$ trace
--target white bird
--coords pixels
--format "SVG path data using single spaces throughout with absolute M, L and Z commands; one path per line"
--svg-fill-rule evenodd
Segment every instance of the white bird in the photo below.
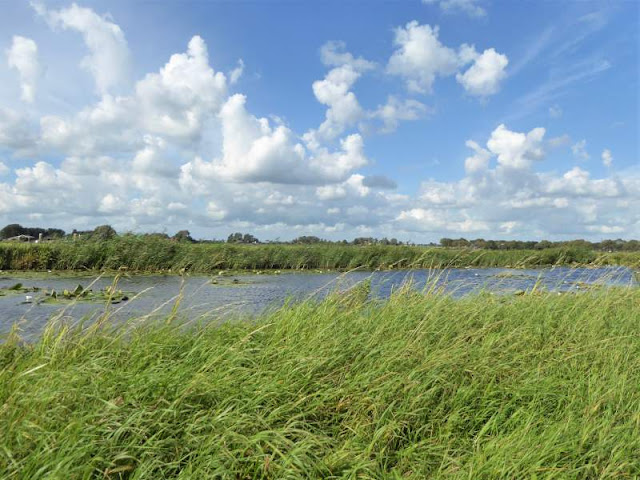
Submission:
M 31 302 L 33 300 L 33 296 L 29 295 L 26 295 L 25 297 L 25 301 L 27 302 Z

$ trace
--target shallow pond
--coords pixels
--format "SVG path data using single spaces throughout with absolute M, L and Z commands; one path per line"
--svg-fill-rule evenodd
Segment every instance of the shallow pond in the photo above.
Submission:
M 82 300 L 46 302 L 44 293 L 53 289 L 59 292 L 76 290 L 78 285 L 99 292 L 112 285 L 113 277 L 64 277 L 53 274 L 36 276 L 0 275 L 0 334 L 4 334 L 18 321 L 22 337 L 29 338 L 40 332 L 48 319 L 57 314 L 72 320 L 95 317 L 109 307 L 114 319 L 121 320 L 153 313 L 161 314 L 170 312 L 181 290 L 182 296 L 178 309 L 180 316 L 194 320 L 201 318 L 218 318 L 242 312 L 256 313 L 268 308 L 276 308 L 288 299 L 320 298 L 333 290 L 343 290 L 370 278 L 372 295 L 383 298 L 410 280 L 416 290 L 435 285 L 457 297 L 483 290 L 507 294 L 531 289 L 538 282 L 544 289 L 560 291 L 579 291 L 602 285 L 637 285 L 631 269 L 619 267 L 592 268 L 558 268 L 527 270 L 503 269 L 460 269 L 371 272 L 283 273 L 276 275 L 245 274 L 233 276 L 207 276 L 191 275 L 183 278 L 176 276 L 123 276 L 116 287 L 126 293 L 128 300 L 106 307 L 104 302 Z M 9 288 L 21 282 L 23 289 L 36 290 L 28 293 Z

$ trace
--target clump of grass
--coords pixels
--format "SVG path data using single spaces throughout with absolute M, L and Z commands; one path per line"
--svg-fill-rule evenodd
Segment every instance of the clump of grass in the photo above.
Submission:
M 201 478 L 576 478 L 638 478 L 640 443 L 640 291 L 636 289 L 605 289 L 577 295 L 540 294 L 515 297 L 475 296 L 454 300 L 447 296 L 403 289 L 384 302 L 367 300 L 366 284 L 346 294 L 290 305 L 252 320 L 187 326 L 177 321 L 113 327 L 105 321 L 83 330 L 53 323 L 36 343 L 24 345 L 13 334 L 0 348 L 0 478 L 100 478 L 123 479 Z
M 86 240 L 64 240 L 40 244 L 0 243 L 0 270 L 114 270 L 125 269 L 140 272 L 174 272 L 187 271 L 207 273 L 223 270 L 271 270 L 294 269 L 298 270 L 367 268 L 372 269 L 462 267 L 511 267 L 518 268 L 560 265 L 613 265 L 640 266 L 640 252 L 599 253 L 581 248 L 552 248 L 541 250 L 486 250 L 396 246 L 362 246 L 327 244 L 313 245 L 249 245 L 181 243 L 165 239 L 131 235 L 127 235 L 104 241 Z

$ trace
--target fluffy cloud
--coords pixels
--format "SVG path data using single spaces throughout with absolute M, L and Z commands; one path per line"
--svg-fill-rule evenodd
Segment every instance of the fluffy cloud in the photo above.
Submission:
M 467 140 L 466 145 L 474 151 L 474 154 L 465 159 L 465 171 L 469 174 L 473 174 L 477 172 L 483 172 L 487 170 L 489 165 L 489 162 L 492 156 L 492 152 L 484 149 L 475 142 L 471 140 Z
M 636 171 L 600 179 L 584 168 L 544 172 L 545 149 L 568 144 L 568 137 L 546 140 L 544 127 L 521 132 L 500 124 L 483 140 L 468 140 L 469 155 L 450 159 L 464 167 L 466 174 L 457 181 L 424 180 L 415 196 L 400 189 L 394 180 L 376 173 L 376 164 L 366 156 L 365 139 L 368 134 L 393 132 L 401 121 L 417 120 L 431 112 L 425 104 L 393 94 L 361 106 L 354 89 L 360 79 L 378 68 L 372 62 L 347 52 L 343 43 L 331 42 L 322 47 L 319 55 L 328 72 L 312 86 L 315 97 L 327 110 L 318 127 L 301 135 L 274 115 L 255 115 L 245 94 L 229 95 L 229 86 L 237 83 L 245 64 L 215 70 L 204 39 L 195 35 L 184 51 L 172 55 L 163 66 L 117 94 L 111 91 L 118 82 L 106 81 L 102 95 L 93 103 L 68 114 L 51 110 L 39 117 L 0 107 L 0 147 L 7 164 L 0 164 L 0 216 L 8 222 L 39 217 L 64 228 L 89 228 L 101 223 L 110 223 L 120 230 L 176 230 L 188 227 L 198 236 L 241 230 L 266 238 L 312 235 L 339 237 L 370 235 L 429 241 L 443 234 L 492 237 L 499 233 L 514 236 L 570 235 L 595 236 L 609 232 L 629 236 L 640 233 L 640 180 Z M 439 43 L 437 29 L 412 22 L 396 31 L 396 60 L 389 62 L 405 82 L 415 84 L 415 90 L 429 91 L 437 77 L 456 75 L 468 94 L 484 97 L 495 92 L 500 82 L 490 64 L 501 56 L 491 48 L 481 53 L 466 44 L 454 50 Z M 86 12 L 78 16 L 115 25 L 104 17 Z M 61 27 L 73 21 L 57 19 L 54 24 Z M 51 20 L 55 14 L 43 8 L 41 13 Z
M 602 161 L 602 162 L 605 167 L 610 168 L 612 165 L 613 161 L 613 157 L 611 151 L 608 149 L 604 149 L 601 155 Z
M 144 137 L 145 147 L 136 152 L 131 164 L 132 172 L 147 177 L 176 177 L 179 173 L 179 169 L 174 166 L 168 157 L 168 147 L 167 143 L 164 139 L 148 135 Z
M 364 109 L 360 105 L 352 88 L 356 81 L 366 72 L 375 68 L 375 64 L 360 57 L 356 58 L 350 53 L 345 50 L 345 43 L 333 41 L 325 43 L 320 51 L 321 60 L 327 66 L 334 67 L 326 75 L 324 79 L 313 82 L 312 87 L 313 92 L 318 102 L 328 107 L 325 115 L 325 119 L 318 128 L 309 130 L 304 136 L 306 144 L 311 148 L 317 148 L 322 141 L 332 140 L 367 116 Z
M 423 117 L 431 111 L 425 104 L 413 99 L 400 99 L 394 95 L 389 95 L 385 104 L 380 105 L 374 110 L 368 110 L 362 107 L 352 89 L 357 80 L 364 74 L 376 68 L 376 64 L 361 57 L 355 57 L 345 50 L 346 46 L 343 42 L 332 41 L 325 44 L 320 51 L 321 60 L 325 65 L 333 67 L 322 80 L 315 81 L 311 87 L 317 100 L 328 107 L 325 115 L 325 119 L 317 129 L 311 129 L 302 136 L 307 146 L 315 150 L 323 141 L 331 141 L 348 130 L 356 127 L 361 132 L 391 133 L 397 129 L 401 121 L 413 121 Z
M 637 172 L 630 171 L 625 177 L 594 178 L 590 172 L 580 167 L 575 167 L 559 175 L 552 172 L 537 172 L 533 170 L 534 164 L 544 160 L 543 144 L 544 128 L 534 128 L 528 133 L 512 131 L 500 124 L 489 136 L 486 149 L 473 141 L 467 141 L 467 146 L 475 152 L 465 162 L 467 176 L 460 180 L 452 182 L 427 181 L 422 183 L 420 194 L 410 208 L 403 209 L 396 219 L 399 228 L 422 232 L 468 232 L 480 235 L 495 236 L 495 232 L 509 234 L 527 232 L 531 237 L 555 235 L 585 236 L 618 232 L 630 236 L 637 235 L 640 218 L 640 178 Z M 491 168 L 491 159 L 496 159 L 496 166 Z
M 10 149 L 15 154 L 21 156 L 30 154 L 34 152 L 37 146 L 38 140 L 37 135 L 31 122 L 26 116 L 11 109 L 4 108 L 0 106 L 0 147 L 4 147 Z
M 42 3 L 32 1 L 32 5 L 38 14 L 44 17 L 52 28 L 58 28 L 74 30 L 82 34 L 84 41 L 89 53 L 82 61 L 81 66 L 91 73 L 94 78 L 98 92 L 105 93 L 110 89 L 124 84 L 130 79 L 130 71 L 131 63 L 129 48 L 123 32 L 118 25 L 99 15 L 89 8 L 80 7 L 74 3 L 69 7 L 58 10 L 48 10 Z
M 65 118 L 54 115 L 45 115 L 40 118 L 40 137 L 39 146 L 44 153 L 52 151 L 70 155 L 96 155 L 106 151 L 110 152 L 131 151 L 139 147 L 141 143 L 140 132 L 136 129 L 139 121 L 139 112 L 137 100 L 132 97 L 114 97 L 110 95 L 105 95 L 94 105 L 83 109 L 71 118 Z
M 394 43 L 396 48 L 387 65 L 387 73 L 403 77 L 409 91 L 419 93 L 431 93 L 436 78 L 450 76 L 456 74 L 456 78 L 469 94 L 484 97 L 498 93 L 501 81 L 506 77 L 505 69 L 508 64 L 508 58 L 491 48 L 479 54 L 474 47 L 464 44 L 455 50 L 442 44 L 438 38 L 439 28 L 413 21 L 402 27 L 396 28 Z M 462 74 L 459 70 L 469 63 L 472 65 Z
M 76 185 L 71 176 L 65 172 L 55 169 L 52 165 L 41 161 L 36 163 L 34 167 L 28 167 L 16 169 L 16 188 L 20 191 L 41 192 L 45 193 L 55 189 L 75 190 Z
M 244 61 L 240 58 L 236 67 L 230 72 L 229 73 L 229 84 L 232 85 L 236 84 L 240 78 L 243 74 L 244 70 Z
M 151 132 L 184 140 L 190 140 L 198 136 L 203 127 L 202 123 L 206 115 L 219 110 L 227 95 L 227 84 L 225 74 L 215 71 L 209 66 L 209 58 L 206 44 L 201 37 L 195 36 L 189 41 L 187 52 L 172 55 L 168 63 L 157 73 L 150 73 L 136 85 L 136 98 L 140 108 L 140 118 L 143 127 Z
M 316 189 L 316 195 L 321 200 L 332 200 L 343 199 L 349 196 L 360 197 L 366 197 L 370 192 L 370 188 L 365 185 L 365 177 L 358 174 L 353 174 L 346 180 L 340 184 L 321 186 Z
M 508 130 L 505 125 L 500 124 L 492 133 L 490 138 L 487 143 L 487 147 L 493 154 L 497 155 L 497 160 L 500 166 L 507 168 L 518 169 L 525 169 L 530 167 L 533 161 L 541 159 L 544 154 L 542 143 L 545 132 L 545 128 L 535 128 L 526 134 Z
M 40 74 L 40 69 L 38 57 L 38 50 L 36 42 L 29 38 L 17 36 L 13 36 L 11 47 L 6 52 L 9 67 L 15 69 L 18 73 L 20 79 L 21 93 L 22 100 L 28 103 L 33 103 L 35 96 L 37 80 Z
M 106 214 L 113 214 L 124 213 L 126 206 L 126 202 L 119 197 L 109 193 L 102 198 L 98 207 L 98 212 Z
M 612 178 L 592 180 L 589 172 L 579 167 L 574 167 L 559 178 L 549 178 L 545 185 L 544 192 L 552 194 L 560 194 L 564 196 L 579 197 L 587 197 L 595 199 L 607 197 L 618 198 L 625 189 L 624 183 Z
M 190 177 L 199 177 L 236 182 L 263 182 L 289 184 L 319 184 L 343 181 L 350 172 L 367 164 L 362 137 L 357 134 L 352 134 L 340 141 L 341 149 L 332 153 L 325 147 L 315 149 L 311 154 L 296 138 L 292 131 L 284 125 L 271 125 L 268 119 L 255 117 L 245 109 L 246 97 L 237 93 L 229 98 L 221 110 L 219 117 L 222 127 L 222 156 L 209 163 L 197 159 L 183 167 L 183 174 L 185 182 Z
M 215 118 L 227 97 L 227 80 L 223 73 L 214 71 L 210 66 L 206 45 L 200 36 L 195 36 L 190 41 L 186 52 L 172 55 L 168 62 L 156 73 L 149 73 L 135 85 L 134 94 L 127 96 L 114 96 L 107 93 L 95 104 L 82 110 L 70 119 L 52 115 L 45 115 L 40 119 L 41 137 L 41 148 L 46 151 L 52 149 L 65 154 L 78 155 L 94 155 L 106 151 L 130 152 L 139 149 L 144 143 L 143 138 L 145 134 L 161 136 L 185 146 L 197 143 L 205 131 L 205 124 L 210 118 Z
M 325 120 L 319 127 L 316 132 L 321 139 L 332 139 L 339 135 L 347 128 L 357 123 L 363 116 L 363 111 L 355 95 L 350 89 L 361 74 L 348 64 L 331 70 L 324 79 L 313 83 L 313 91 L 317 100 L 328 107 Z
M 346 51 L 346 43 L 339 41 L 329 41 L 322 46 L 320 50 L 320 57 L 324 65 L 334 67 L 340 67 L 346 65 L 359 72 L 364 72 L 375 68 L 376 64 L 361 57 L 355 57 L 350 53 Z
M 473 64 L 463 73 L 458 73 L 455 78 L 464 88 L 470 94 L 475 96 L 484 97 L 492 95 L 498 92 L 500 87 L 500 83 L 506 76 L 505 68 L 508 66 L 508 60 L 506 56 L 498 53 L 492 48 L 485 50 L 481 55 L 474 52 L 474 56 Z
M 369 114 L 369 118 L 379 120 L 383 123 L 380 132 L 385 133 L 391 133 L 397 129 L 400 121 L 407 121 L 418 120 L 431 111 L 427 106 L 417 100 L 411 99 L 400 100 L 396 96 L 390 95 L 384 105 L 380 105 L 377 109 Z
M 487 14 L 485 9 L 479 5 L 482 2 L 479 0 L 421 0 L 425 4 L 437 4 L 444 13 L 454 13 L 461 12 L 473 17 L 483 17 Z
M 415 231 L 424 232 L 462 233 L 467 234 L 487 231 L 490 227 L 487 223 L 469 218 L 462 214 L 460 219 L 454 219 L 442 215 L 440 211 L 421 208 L 413 208 L 413 209 L 402 211 L 396 219 L 398 223 Z
M 443 45 L 438 38 L 439 30 L 437 26 L 433 28 L 429 25 L 421 25 L 416 21 L 412 21 L 401 27 L 396 28 L 395 33 L 394 44 L 397 48 L 389 60 L 387 68 L 389 74 L 402 76 L 406 81 L 407 87 L 411 92 L 430 93 L 436 76 L 446 76 L 454 74 L 460 66 L 460 58 L 456 51 Z

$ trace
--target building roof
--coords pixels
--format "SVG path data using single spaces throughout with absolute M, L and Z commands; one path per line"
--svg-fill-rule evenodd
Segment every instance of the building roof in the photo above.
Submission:
M 24 240 L 31 240 L 36 238 L 33 236 L 22 234 L 20 235 L 8 238 L 7 240 L 11 241 Z

